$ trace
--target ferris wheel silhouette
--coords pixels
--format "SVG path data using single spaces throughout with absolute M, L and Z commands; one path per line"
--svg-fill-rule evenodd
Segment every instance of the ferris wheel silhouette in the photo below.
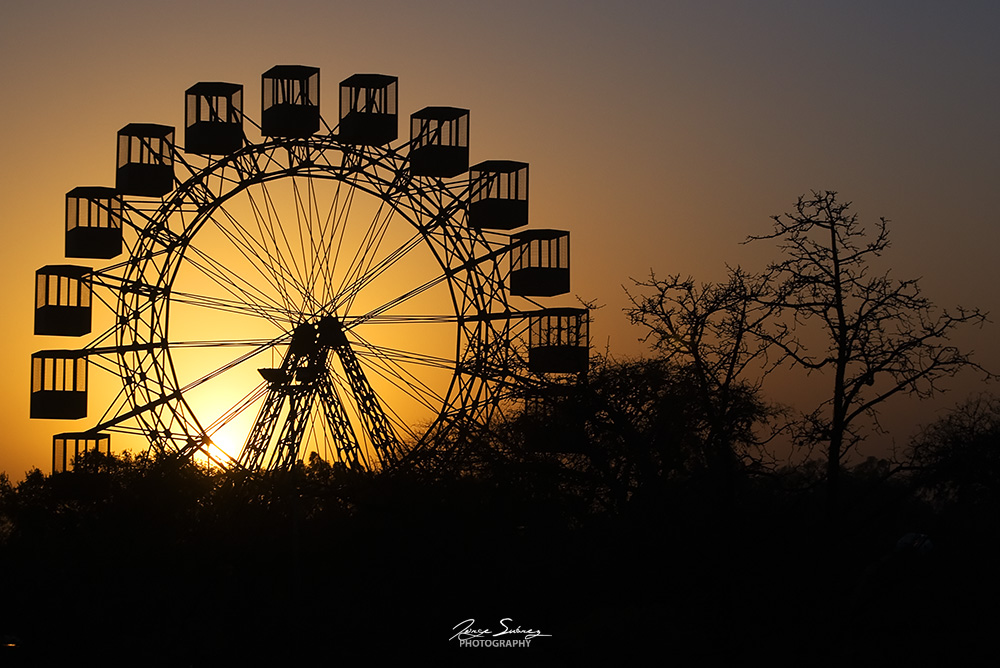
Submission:
M 262 75 L 260 124 L 244 113 L 242 84 L 201 82 L 187 88 L 183 146 L 177 144 L 173 126 L 131 122 L 118 132 L 115 187 L 77 186 L 66 194 L 65 256 L 106 261 L 102 266 L 51 264 L 36 271 L 34 334 L 87 340 L 81 347 L 40 350 L 32 355 L 31 418 L 86 419 L 97 373 L 110 389 L 93 426 L 53 437 L 53 471 L 71 468 L 74 456 L 91 449 L 109 450 L 112 432 L 140 435 L 152 450 L 253 470 L 286 470 L 311 452 L 350 467 L 379 470 L 491 420 L 499 407 L 575 382 L 587 371 L 589 348 L 587 309 L 546 307 L 540 300 L 570 291 L 569 231 L 528 228 L 528 164 L 510 160 L 489 160 L 469 166 L 469 110 L 440 105 L 411 113 L 409 140 L 398 141 L 397 77 L 358 73 L 339 82 L 339 122 L 331 128 L 321 114 L 318 68 L 276 65 Z

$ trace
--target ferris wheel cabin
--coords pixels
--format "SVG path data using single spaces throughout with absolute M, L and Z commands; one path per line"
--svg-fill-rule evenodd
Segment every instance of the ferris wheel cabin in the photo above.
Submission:
M 242 102 L 243 86 L 238 84 L 215 82 L 200 82 L 186 90 L 185 123 L 185 151 L 189 153 L 208 155 L 229 155 L 239 150 L 244 144 Z
M 491 160 L 482 162 L 470 168 L 470 199 L 467 218 L 469 225 L 475 228 L 511 230 L 526 225 L 528 221 L 528 163 L 505 160 Z
M 397 77 L 377 74 L 355 74 L 340 83 L 340 109 L 339 140 L 348 144 L 370 146 L 381 146 L 396 140 L 398 136 L 398 121 L 397 106 L 398 98 Z
M 454 177 L 469 169 L 469 110 L 450 107 L 426 107 L 411 114 L 411 147 L 409 155 L 411 173 L 416 176 L 441 177 Z
M 75 419 L 87 417 L 87 359 L 84 353 L 78 350 L 44 350 L 32 354 L 32 382 L 30 402 L 30 417 L 46 419 Z
M 92 325 L 92 314 L 91 299 L 92 295 L 91 276 L 92 268 L 73 265 L 48 265 L 36 271 L 34 335 L 81 336 L 90 333 Z
M 58 473 L 71 470 L 79 457 L 89 451 L 98 451 L 110 455 L 110 434 L 104 433 L 63 433 L 53 436 L 53 454 L 52 473 Z
M 65 256 L 73 258 L 109 259 L 122 254 L 122 201 L 114 188 L 100 187 L 77 187 L 66 194 L 66 215 Z
M 551 296 L 568 293 L 570 289 L 569 231 L 544 229 L 526 231 L 511 236 L 512 245 L 509 284 L 510 294 L 520 296 Z
M 262 75 L 262 99 L 261 132 L 266 137 L 297 138 L 306 138 L 319 130 L 320 122 L 319 69 L 314 67 L 293 65 L 280 65 L 273 67 Z
M 536 373 L 582 373 L 588 370 L 589 358 L 589 317 L 587 309 L 573 308 L 552 308 L 542 310 L 531 315 L 529 319 L 529 369 Z
M 174 127 L 143 123 L 133 123 L 122 128 L 118 133 L 116 188 L 121 194 L 154 197 L 160 197 L 170 192 L 174 186 L 173 154 L 174 138 Z

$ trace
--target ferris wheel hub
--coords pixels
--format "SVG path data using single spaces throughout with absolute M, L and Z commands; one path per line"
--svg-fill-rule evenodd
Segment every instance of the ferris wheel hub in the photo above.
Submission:
M 311 355 L 328 349 L 350 347 L 340 320 L 334 315 L 324 314 L 314 321 L 306 320 L 295 326 L 289 346 L 289 354 L 296 355 Z

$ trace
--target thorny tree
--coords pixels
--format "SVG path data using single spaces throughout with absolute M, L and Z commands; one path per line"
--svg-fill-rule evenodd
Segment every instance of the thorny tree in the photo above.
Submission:
M 762 443 L 753 430 L 774 415 L 774 409 L 760 401 L 760 386 L 766 371 L 766 355 L 771 342 L 756 334 L 776 308 L 768 303 L 768 277 L 751 275 L 738 267 L 730 268 L 727 282 L 699 284 L 676 275 L 659 280 L 653 275 L 646 281 L 635 281 L 635 286 L 643 290 L 644 294 L 628 294 L 633 305 L 625 310 L 632 322 L 648 329 L 645 338 L 669 365 L 683 372 L 703 419 L 700 448 L 710 471 L 714 471 L 728 493 L 732 492 L 733 478 L 743 459 Z
M 878 429 L 878 411 L 885 401 L 900 393 L 924 399 L 942 390 L 941 381 L 969 367 L 990 375 L 948 339 L 957 326 L 985 322 L 985 313 L 973 307 L 939 311 L 920 291 L 917 279 L 896 280 L 886 271 L 879 273 L 874 264 L 890 246 L 887 220 L 881 217 L 870 234 L 849 210 L 850 203 L 838 201 L 836 192 L 815 192 L 799 198 L 793 212 L 772 217 L 774 222 L 772 233 L 749 237 L 748 241 L 767 239 L 776 241 L 784 259 L 768 267 L 777 284 L 777 294 L 768 301 L 783 313 L 766 336 L 783 354 L 778 363 L 789 362 L 810 372 L 822 372 L 821 377 L 832 383 L 830 396 L 806 416 L 802 437 L 825 446 L 828 499 L 832 511 L 837 505 L 840 475 L 845 456 L 862 438 L 862 426 L 866 421 Z

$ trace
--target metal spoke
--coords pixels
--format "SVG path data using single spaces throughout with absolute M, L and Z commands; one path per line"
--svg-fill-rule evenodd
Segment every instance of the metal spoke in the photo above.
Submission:
M 426 356 L 377 347 L 358 337 L 366 352 L 364 356 L 369 361 L 369 367 L 381 377 L 420 403 L 430 408 L 444 403 L 445 398 L 428 385 L 416 375 L 405 368 L 400 362 L 405 361 L 412 363 L 416 360 L 420 360 L 419 365 L 440 368 L 454 369 L 454 363 L 440 358 L 436 361 Z

